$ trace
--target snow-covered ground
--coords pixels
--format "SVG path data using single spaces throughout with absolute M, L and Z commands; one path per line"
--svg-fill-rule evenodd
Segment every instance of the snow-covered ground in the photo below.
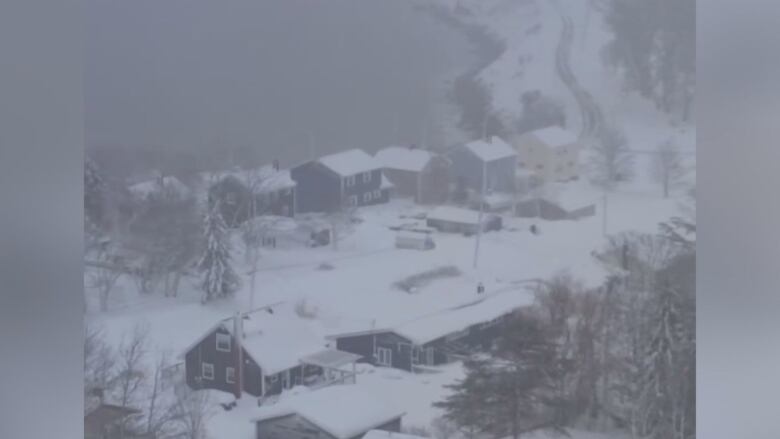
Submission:
M 591 287 L 602 283 L 606 270 L 590 254 L 606 242 L 601 230 L 604 223 L 603 194 L 584 179 L 555 188 L 559 196 L 585 204 L 596 203 L 597 215 L 582 220 L 553 222 L 504 217 L 505 230 L 483 234 L 477 268 L 473 267 L 475 237 L 435 232 L 436 249 L 426 251 L 395 249 L 395 232 L 387 227 L 413 221 L 407 216 L 431 210 L 402 200 L 359 210 L 363 221 L 339 243 L 338 249 L 295 247 L 264 250 L 256 280 L 255 298 L 251 298 L 246 264 L 237 239 L 234 248 L 234 264 L 244 278 L 243 286 L 232 299 L 201 305 L 196 279 L 184 278 L 178 298 L 139 294 L 128 277 L 121 278 L 108 312 L 98 313 L 91 302 L 87 321 L 102 328 L 110 343 L 116 345 L 139 324 L 148 328 L 154 356 L 165 352 L 179 354 L 216 322 L 248 307 L 281 302 L 279 317 L 302 320 L 294 311 L 294 305 L 304 300 L 317 314 L 303 323 L 320 337 L 339 332 L 400 325 L 474 300 L 477 283 L 483 282 L 488 294 L 518 294 L 530 304 L 533 298 L 523 281 L 546 278 L 564 270 Z M 560 9 L 549 1 L 502 0 L 498 1 L 461 0 L 457 3 L 471 12 L 458 18 L 484 27 L 488 33 L 506 42 L 507 50 L 479 75 L 492 92 L 494 106 L 509 119 L 519 116 L 521 92 L 536 88 L 565 103 L 570 125 L 580 124 L 576 102 L 555 72 L 555 50 L 561 34 L 560 11 L 570 15 L 576 27 L 571 65 L 580 83 L 593 95 L 608 121 L 619 118 L 634 150 L 653 150 L 658 142 L 673 136 L 688 153 L 691 165 L 695 165 L 695 127 L 674 127 L 649 104 L 636 97 L 622 95 L 618 78 L 601 65 L 599 50 L 609 38 L 596 11 L 587 12 L 584 0 L 559 0 Z M 415 374 L 380 368 L 361 366 L 357 385 L 406 409 L 405 426 L 430 427 L 430 421 L 441 413 L 430 405 L 447 394 L 443 386 L 456 380 L 463 373 L 458 363 L 438 368 L 438 373 Z M 637 154 L 637 179 L 608 194 L 606 225 L 608 234 L 631 230 L 655 233 L 659 222 L 679 214 L 682 191 L 678 190 L 668 199 L 663 199 L 660 186 L 649 175 L 652 154 Z M 250 438 L 254 432 L 249 420 L 256 415 L 256 401 L 245 397 L 233 411 L 217 410 L 208 427 L 214 437 Z M 443 266 L 456 266 L 462 275 L 432 281 L 410 294 L 392 285 L 403 278 Z M 573 431 L 575 439 L 596 439 L 617 437 Z M 542 231 L 539 235 L 530 234 L 529 225 L 536 223 Z M 454 10 L 456 2 L 439 0 Z M 541 432 L 532 439 L 548 439 Z M 333 269 L 321 269 L 326 261 Z

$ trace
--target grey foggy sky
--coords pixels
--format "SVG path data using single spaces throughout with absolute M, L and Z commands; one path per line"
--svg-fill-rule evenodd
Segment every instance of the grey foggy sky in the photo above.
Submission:
M 332 0 L 326 1 L 283 0 L 89 0 L 88 10 L 85 79 L 87 141 L 90 146 L 116 145 L 182 148 L 251 147 L 261 149 L 267 160 L 299 161 L 309 156 L 308 138 L 313 134 L 318 154 L 358 146 L 370 151 L 393 142 L 420 142 L 427 114 L 433 122 L 442 117 L 434 108 L 436 87 L 448 72 L 467 69 L 472 61 L 472 47 L 465 36 L 411 7 L 411 2 L 376 0 Z

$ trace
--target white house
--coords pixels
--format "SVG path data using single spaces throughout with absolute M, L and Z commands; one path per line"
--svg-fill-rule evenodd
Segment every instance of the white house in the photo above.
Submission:
M 530 171 L 544 182 L 565 182 L 579 177 L 579 154 L 581 146 L 575 135 L 558 126 L 552 126 L 523 134 L 514 138 L 512 144 L 519 154 L 518 167 L 522 170 Z

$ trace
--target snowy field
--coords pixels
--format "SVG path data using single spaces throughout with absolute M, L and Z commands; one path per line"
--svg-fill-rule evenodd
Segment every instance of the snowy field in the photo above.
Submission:
M 532 303 L 533 297 L 525 281 L 546 278 L 564 270 L 591 287 L 599 285 L 607 271 L 589 253 L 603 246 L 601 207 L 597 207 L 597 215 L 577 221 L 543 221 L 505 217 L 505 230 L 483 234 L 477 268 L 472 268 L 476 238 L 456 234 L 434 233 L 436 248 L 428 251 L 396 249 L 394 245 L 395 232 L 387 227 L 410 220 L 399 218 L 428 210 L 402 200 L 397 200 L 385 205 L 364 208 L 358 212 L 363 221 L 339 244 L 338 251 L 330 247 L 268 250 L 264 252 L 256 282 L 255 307 L 281 302 L 272 319 L 286 319 L 290 325 L 305 326 L 326 343 L 325 336 L 335 333 L 376 327 L 395 326 L 426 316 L 446 314 L 450 308 L 474 301 L 477 282 L 484 282 L 487 296 L 519 295 L 516 303 Z M 249 310 L 250 292 L 246 276 L 242 288 L 233 299 L 202 306 L 195 279 L 175 298 L 140 296 L 134 292 L 132 283 L 125 280 L 109 312 L 89 314 L 89 321 L 103 328 L 111 344 L 117 344 L 138 325 L 148 328 L 154 353 L 179 354 L 219 320 L 231 316 L 236 310 Z M 406 408 L 405 425 L 427 427 L 438 412 L 430 406 L 444 395 L 443 385 L 454 381 L 460 374 L 459 363 L 439 369 L 439 373 L 413 375 L 402 371 L 368 367 L 361 369 L 357 384 Z M 628 230 L 655 232 L 658 223 L 677 213 L 678 200 L 662 198 L 656 187 L 645 193 L 639 188 L 627 188 L 610 194 L 608 200 L 608 233 Z M 462 275 L 433 281 L 410 294 L 397 288 L 392 284 L 408 276 L 439 267 L 452 265 L 458 268 Z M 600 202 L 602 194 L 584 181 L 562 186 L 567 197 Z M 220 433 L 240 415 L 240 410 L 215 416 L 211 431 Z M 302 319 L 294 311 L 294 305 L 304 300 L 317 316 L 310 319 Z M 248 272 L 237 242 L 234 260 L 239 272 Z M 534 235 L 527 231 L 533 220 L 540 227 L 541 234 Z M 334 267 L 330 270 L 317 269 L 325 260 Z

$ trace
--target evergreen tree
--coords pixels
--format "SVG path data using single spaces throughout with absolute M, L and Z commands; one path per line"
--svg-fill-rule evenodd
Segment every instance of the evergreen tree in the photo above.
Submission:
M 505 333 L 499 340 L 492 356 L 488 358 L 473 358 L 465 363 L 467 373 L 464 379 L 449 387 L 453 392 L 449 397 L 434 405 L 445 410 L 445 417 L 465 431 L 485 433 L 498 437 L 507 436 L 517 439 L 524 433 L 543 428 L 561 428 L 565 420 L 560 418 L 561 408 L 565 402 L 555 384 L 565 371 L 564 364 L 557 355 L 557 348 L 550 335 L 539 321 L 533 318 L 511 319 Z
M 679 366 L 681 363 L 680 358 L 681 324 L 679 310 L 678 293 L 666 282 L 658 291 L 655 316 L 656 325 L 649 338 L 644 367 L 644 378 L 642 384 L 642 422 L 644 433 L 653 439 L 672 438 L 679 437 L 675 432 L 676 424 L 675 419 L 680 402 L 678 394 L 681 379 Z
M 240 280 L 231 265 L 229 238 L 226 225 L 217 204 L 205 215 L 204 229 L 206 244 L 206 249 L 198 265 L 200 269 L 204 274 L 202 286 L 204 292 L 203 303 L 218 298 L 230 296 L 235 293 L 240 284 Z
M 635 91 L 654 102 L 659 109 L 668 113 L 677 112 L 685 120 L 689 119 L 695 88 L 695 60 L 696 0 L 611 0 L 607 3 L 605 21 L 615 36 L 605 49 L 606 60 L 623 74 L 626 89 Z

